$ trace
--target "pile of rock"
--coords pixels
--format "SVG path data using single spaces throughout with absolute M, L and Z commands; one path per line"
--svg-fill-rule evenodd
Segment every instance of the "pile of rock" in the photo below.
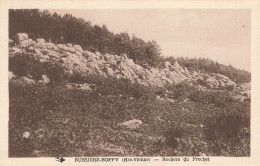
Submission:
M 88 51 L 84 51 L 79 45 L 65 44 L 55 44 L 47 42 L 43 39 L 37 39 L 36 42 L 29 39 L 27 34 L 21 33 L 16 35 L 15 39 L 17 39 L 15 42 L 20 46 L 19 48 L 15 47 L 10 47 L 9 50 L 10 56 L 19 56 L 20 53 L 26 53 L 32 55 L 41 62 L 46 62 L 57 63 L 61 64 L 64 70 L 65 75 L 69 77 L 75 75 L 75 74 L 83 76 L 92 75 L 100 75 L 106 77 L 126 78 L 133 82 L 137 82 L 145 85 L 149 85 L 164 86 L 167 84 L 174 84 L 179 83 L 183 81 L 190 83 L 195 81 L 199 79 L 204 79 L 207 84 L 212 88 L 223 87 L 229 85 L 237 85 L 227 77 L 219 74 L 214 74 L 210 75 L 202 73 L 193 72 L 189 72 L 187 69 L 182 67 L 176 62 L 172 64 L 166 60 L 164 69 L 152 68 L 148 69 L 136 64 L 130 59 L 128 59 L 126 55 L 121 56 L 109 54 L 105 54 L 103 55 L 98 52 L 94 53 Z
M 22 48 L 27 47 L 31 44 L 35 42 L 31 39 L 29 39 L 28 35 L 25 33 L 18 33 L 18 34 L 14 36 L 14 40 L 15 44 L 17 47 L 21 47 Z
M 234 94 L 235 98 L 241 101 L 247 100 L 251 98 L 251 82 L 247 82 L 249 83 L 245 83 L 237 85 L 236 89 L 233 92 L 233 96 Z
M 21 86 L 25 86 L 37 83 L 35 81 L 35 80 L 25 77 L 14 77 L 16 78 L 12 78 L 12 82 L 16 84 Z
M 69 89 L 76 89 L 83 90 L 87 92 L 92 92 L 96 90 L 96 85 L 94 84 L 90 84 L 84 83 L 82 84 L 68 83 L 67 82 L 66 87 Z

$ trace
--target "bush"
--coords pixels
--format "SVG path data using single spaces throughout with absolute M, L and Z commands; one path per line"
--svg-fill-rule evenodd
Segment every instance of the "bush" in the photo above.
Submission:
M 174 99 L 178 100 L 182 100 L 188 97 L 189 92 L 192 90 L 192 86 L 191 88 L 186 82 L 181 82 L 175 85 L 174 84 L 172 85 L 167 85 L 165 86 L 168 91 L 169 89 L 169 91 L 172 95 Z
M 227 90 L 232 91 L 234 90 L 234 86 L 233 85 L 229 85 L 225 87 Z
M 147 87 L 138 83 L 131 83 L 131 81 L 127 79 L 105 78 L 107 79 L 104 79 L 102 84 L 99 90 L 100 90 L 102 94 L 113 94 L 111 93 L 125 95 L 131 97 L 138 98 L 142 98 L 147 99 L 151 97 L 155 97 L 155 96 L 153 88 L 149 87 Z
M 38 80 L 42 79 L 41 75 L 47 75 L 53 83 L 54 82 L 59 82 L 64 80 L 64 73 L 62 65 L 58 63 L 50 62 L 43 62 L 45 63 L 40 62 L 37 58 L 30 54 L 26 54 L 22 53 L 23 54 L 16 55 L 14 56 L 9 58 L 9 71 L 12 71 L 14 74 L 22 77 L 23 76 L 31 75 L 33 79 L 37 79 Z
M 180 139 L 183 135 L 183 129 L 179 127 L 170 127 L 165 133 L 166 142 L 165 142 L 167 146 L 172 147 L 170 148 L 175 148 L 177 147 L 178 143 L 177 139 L 179 138 Z
M 219 107 L 225 107 L 231 104 L 234 100 L 231 96 L 227 95 L 223 92 L 216 92 L 210 91 L 211 92 L 206 91 L 203 91 L 195 90 L 191 92 L 188 97 L 191 101 L 204 103 L 205 104 L 214 104 Z
M 11 71 L 16 75 L 21 76 L 25 76 L 29 74 L 34 78 L 36 79 L 40 79 L 42 74 L 44 73 L 43 68 L 44 70 L 43 64 L 38 61 L 34 56 L 30 54 L 26 54 L 22 53 L 23 54 L 13 56 L 9 58 L 9 71 Z
M 28 139 L 24 138 L 17 138 L 13 140 L 9 140 L 9 157 L 28 157 L 30 156 L 34 149 L 32 142 Z M 14 136 L 14 135 L 11 131 L 10 136 L 12 139 Z
M 161 97 L 166 97 L 166 93 L 167 93 L 165 88 L 163 88 L 157 87 L 159 88 L 155 88 L 155 94 Z
M 45 72 L 48 76 L 50 78 L 51 82 L 61 82 L 65 80 L 64 73 L 64 71 L 62 65 L 61 65 L 57 63 L 52 63 L 51 62 L 43 64 L 43 68 L 41 70 L 45 71 Z
M 240 131 L 243 127 L 249 127 L 250 123 L 250 118 L 244 115 L 245 114 L 235 113 L 228 113 L 224 112 L 216 118 L 214 119 L 209 119 L 206 125 L 207 125 L 206 135 L 209 141 L 210 140 L 216 140 L 221 139 L 228 140 L 233 138 L 237 138 L 238 135 Z
M 205 80 L 199 79 L 197 81 L 199 85 L 201 85 L 205 87 L 208 87 L 207 82 Z

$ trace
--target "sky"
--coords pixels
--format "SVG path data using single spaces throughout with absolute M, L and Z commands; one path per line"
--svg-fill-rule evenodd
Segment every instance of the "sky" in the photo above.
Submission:
M 94 24 L 101 25 L 105 24 L 109 30 L 115 33 L 128 32 L 131 37 L 133 33 L 134 35 L 146 41 L 150 40 L 154 40 L 160 45 L 162 56 L 186 57 L 191 58 L 197 57 L 206 58 L 216 61 L 222 64 L 229 65 L 229 64 L 239 69 L 250 71 L 251 57 L 250 59 L 251 49 L 251 23 L 250 10 L 244 9 L 80 9 L 66 10 L 68 9 L 56 10 L 53 9 L 49 12 L 55 12 L 62 15 L 69 13 L 76 17 L 84 18 L 87 21 L 91 21 L 94 26 Z

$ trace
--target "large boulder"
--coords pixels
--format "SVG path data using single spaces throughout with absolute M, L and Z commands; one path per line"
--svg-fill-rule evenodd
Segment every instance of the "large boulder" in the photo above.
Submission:
M 126 54 L 122 54 L 122 59 L 127 60 L 128 58 Z
M 95 90 L 96 86 L 93 84 L 89 84 L 85 83 L 81 84 L 71 83 L 67 83 L 66 86 L 68 89 L 76 89 L 83 90 L 87 92 L 93 92 Z
M 171 66 L 171 63 L 168 61 L 166 61 L 164 65 L 167 69 L 169 66 Z
M 37 43 L 45 43 L 45 40 L 43 38 L 39 38 L 38 40 L 37 38 Z
M 35 84 L 35 80 L 25 77 L 20 77 L 16 78 L 14 80 L 14 77 L 11 81 L 16 84 L 23 86 L 34 84 Z
M 42 79 L 43 83 L 47 84 L 48 82 L 49 84 L 50 80 L 47 75 L 42 75 Z
M 206 81 L 208 85 L 212 88 L 218 88 L 219 84 L 219 83 L 216 79 L 215 77 L 209 77 L 204 81 Z
M 139 128 L 142 123 L 142 121 L 137 119 L 133 119 L 133 120 L 126 121 L 122 123 L 119 124 L 119 125 L 130 129 L 134 129 Z
M 22 40 L 24 41 L 20 41 L 19 45 L 21 48 L 25 48 L 25 47 L 29 46 L 29 40 Z
M 72 46 L 78 51 L 81 52 L 83 52 L 83 48 L 82 50 L 81 46 L 77 45 Z
M 67 43 L 66 46 L 68 47 L 72 47 L 72 44 L 71 43 Z
M 110 67 L 106 67 L 105 70 L 107 75 L 110 76 L 114 76 L 114 72 Z
M 14 36 L 14 41 L 16 46 L 19 47 L 27 47 L 29 44 L 29 38 L 27 34 L 25 33 L 18 33 L 18 34 Z
M 28 34 L 24 33 L 19 33 L 15 35 L 14 39 L 17 40 L 21 41 L 25 40 L 29 40 Z
M 15 46 L 15 44 L 13 40 L 9 39 L 8 43 L 9 45 L 9 47 L 11 47 Z
M 12 72 L 9 71 L 8 73 L 8 77 L 9 81 L 16 77 L 16 75 Z
M 66 45 L 62 44 L 58 44 L 57 46 L 60 51 L 68 51 L 68 47 Z

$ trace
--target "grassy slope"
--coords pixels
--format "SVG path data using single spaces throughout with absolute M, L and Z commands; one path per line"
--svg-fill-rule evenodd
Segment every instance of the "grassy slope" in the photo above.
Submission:
M 68 90 L 63 83 L 59 83 L 45 86 L 36 84 L 24 87 L 16 85 L 11 82 L 9 85 L 10 101 L 9 146 L 9 156 L 14 157 L 43 156 L 122 156 L 126 155 L 133 156 L 180 155 L 200 155 L 200 153 L 204 153 L 215 156 L 223 155 L 228 156 L 250 156 L 250 136 L 249 132 L 250 102 L 241 103 L 232 100 L 228 101 L 219 99 L 225 99 L 226 93 L 198 93 L 193 89 L 186 89 L 181 86 L 170 89 L 173 97 L 179 102 L 172 103 L 156 99 L 156 94 L 163 96 L 165 91 L 161 89 L 132 84 L 125 80 L 116 80 L 112 79 L 100 80 L 89 79 L 89 83 L 93 82 L 99 85 L 97 90 L 90 93 L 78 90 Z M 132 119 L 140 119 L 143 123 L 140 128 L 133 130 L 125 129 L 117 124 Z M 31 132 L 29 138 L 23 138 L 22 134 L 27 131 Z M 188 98 L 191 100 L 184 102 L 184 98 Z

